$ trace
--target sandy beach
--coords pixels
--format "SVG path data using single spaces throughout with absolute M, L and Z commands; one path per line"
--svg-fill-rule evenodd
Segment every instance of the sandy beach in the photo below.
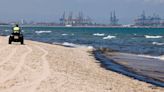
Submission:
M 54 45 L 26 40 L 24 45 L 20 45 L 16 43 L 12 44 L 13 45 L 8 45 L 8 37 L 0 37 L 0 92 L 164 92 L 164 88 L 154 86 L 150 84 L 133 79 L 123 75 L 105 69 L 100 66 L 100 63 L 96 63 L 99 62 L 95 60 L 94 56 L 90 52 L 93 50 L 86 47 L 71 48 L 57 45 Z

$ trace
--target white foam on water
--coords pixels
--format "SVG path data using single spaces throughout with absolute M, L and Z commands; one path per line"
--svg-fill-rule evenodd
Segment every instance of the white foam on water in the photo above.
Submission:
M 65 42 L 61 44 L 65 46 L 77 47 L 78 45 L 71 43 Z
M 91 49 L 93 50 L 95 48 L 93 46 L 89 46 L 86 48 Z
M 62 34 L 62 36 L 67 36 L 69 34 Z
M 92 35 L 97 36 L 105 36 L 105 34 L 103 33 L 95 33 Z
M 9 38 L 10 36 L 11 35 L 7 35 L 6 38 Z
M 51 44 L 57 45 L 61 45 L 61 43 L 55 42 L 54 42 Z
M 81 45 L 72 43 L 66 42 L 65 42 L 61 44 L 64 46 L 73 47 L 77 48 L 81 47 L 79 48 L 86 48 L 92 50 L 95 48 L 93 46 Z
M 93 46 L 81 45 L 67 42 L 60 43 L 54 42 L 51 44 L 57 45 L 61 45 L 71 47 L 76 47 L 74 48 L 81 47 L 82 47 L 90 49 L 94 49 L 94 47 Z
M 144 34 L 145 38 L 151 38 L 155 39 L 159 38 L 163 38 L 163 36 L 155 36 L 145 35 Z
M 164 55 L 163 55 L 159 57 L 161 58 L 159 59 L 164 60 Z
M 164 61 L 164 55 L 158 56 L 145 55 L 137 55 L 139 56 L 148 58 L 157 59 Z
M 154 42 L 152 42 L 153 45 L 157 45 L 160 46 L 164 45 L 164 43 Z
M 53 31 L 35 31 L 35 33 L 39 34 L 46 33 L 51 33 Z
M 107 40 L 105 39 L 112 39 L 117 37 L 115 36 L 109 35 L 107 37 L 103 37 L 103 39 Z

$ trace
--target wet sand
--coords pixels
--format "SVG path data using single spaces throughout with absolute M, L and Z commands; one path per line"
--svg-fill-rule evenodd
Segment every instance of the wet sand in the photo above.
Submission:
M 101 61 L 101 65 L 102 67 L 107 69 L 110 70 L 123 74 L 130 77 L 135 78 L 141 81 L 147 82 L 157 86 L 164 87 L 164 63 L 163 56 L 156 57 L 145 55 L 141 55 L 126 53 L 124 53 L 105 48 L 101 48 L 95 51 L 94 50 L 94 54 L 97 59 Z
M 31 41 L 25 41 L 25 45 L 20 45 L 16 43 L 12 45 L 8 45 L 8 37 L 0 37 L 0 92 L 163 92 L 164 88 L 160 87 L 156 87 L 150 84 L 130 78 L 121 74 L 111 71 L 106 70 L 100 66 L 100 62 L 96 60 L 92 54 L 92 50 L 85 47 L 74 48 L 70 48 L 62 46 L 43 43 Z
M 158 80 L 164 83 L 164 61 L 159 59 L 149 58 L 140 56 L 133 54 L 123 53 L 113 52 L 109 53 L 111 52 L 107 53 L 106 52 L 106 56 L 113 60 L 117 63 L 122 65 L 128 68 L 133 71 L 142 75 L 148 76 L 155 79 L 156 80 Z

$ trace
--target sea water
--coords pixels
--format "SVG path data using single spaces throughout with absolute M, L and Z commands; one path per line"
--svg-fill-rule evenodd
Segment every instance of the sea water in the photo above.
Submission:
M 141 65 L 137 66 L 133 63 L 138 63 L 138 60 L 133 60 L 128 62 L 129 66 L 131 63 L 133 68 L 137 67 L 138 68 L 134 70 L 142 70 L 146 76 L 151 74 L 148 72 L 144 71 L 150 69 L 152 70 L 151 75 L 155 75 L 160 73 L 161 77 L 162 76 L 160 80 L 164 80 L 163 76 L 164 62 L 163 63 L 164 57 L 164 28 L 86 28 L 78 27 L 80 28 L 74 27 L 24 27 L 23 26 L 22 31 L 25 37 L 25 39 L 27 39 L 55 44 L 59 44 L 67 46 L 75 47 L 82 46 L 87 46 L 97 48 L 107 48 L 120 52 L 126 53 L 130 53 L 136 55 L 135 57 L 139 57 L 138 56 L 147 58 L 151 58 L 149 62 L 147 59 L 147 64 L 145 60 L 145 59 L 139 61 Z M 152 83 L 153 84 L 158 85 L 163 87 L 164 83 L 163 82 L 159 82 L 155 80 L 151 80 L 150 78 L 138 75 L 137 74 L 126 71 L 128 69 L 123 69 L 121 65 L 120 68 L 115 64 L 111 62 L 109 62 L 110 60 L 109 59 L 105 59 L 105 57 L 101 58 L 101 54 L 96 54 L 97 58 L 102 62 L 101 60 L 103 60 L 103 64 L 107 65 L 106 68 L 118 72 L 120 72 L 126 75 L 131 76 L 140 80 Z M 0 27 L 0 35 L 8 35 L 12 32 L 10 27 Z M 155 76 L 151 76 L 149 77 L 153 77 Z M 153 66 L 149 65 L 152 64 Z M 135 72 L 137 71 L 132 71 Z
M 164 53 L 164 29 L 162 28 L 80 28 L 58 27 L 25 27 L 21 29 L 23 29 L 23 34 L 24 32 L 25 39 L 35 40 L 44 42 L 53 43 L 62 43 L 60 44 L 66 43 L 82 45 L 92 46 L 96 48 L 108 48 L 122 52 L 126 52 L 130 53 L 146 55 L 157 56 L 163 55 Z M 9 35 L 11 31 L 9 27 L 7 28 L 1 27 L 0 30 L 0 34 L 3 35 Z

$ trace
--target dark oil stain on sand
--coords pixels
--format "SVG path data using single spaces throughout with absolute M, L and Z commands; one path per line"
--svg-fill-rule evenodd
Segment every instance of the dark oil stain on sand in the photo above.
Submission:
M 111 71 L 117 72 L 122 74 L 136 79 L 142 81 L 152 84 L 156 86 L 164 87 L 164 61 L 163 61 L 156 59 L 144 57 L 132 54 L 122 53 L 114 51 L 103 51 L 99 49 L 99 50 L 94 51 L 95 58 L 100 61 L 102 67 L 108 70 L 113 70 Z

